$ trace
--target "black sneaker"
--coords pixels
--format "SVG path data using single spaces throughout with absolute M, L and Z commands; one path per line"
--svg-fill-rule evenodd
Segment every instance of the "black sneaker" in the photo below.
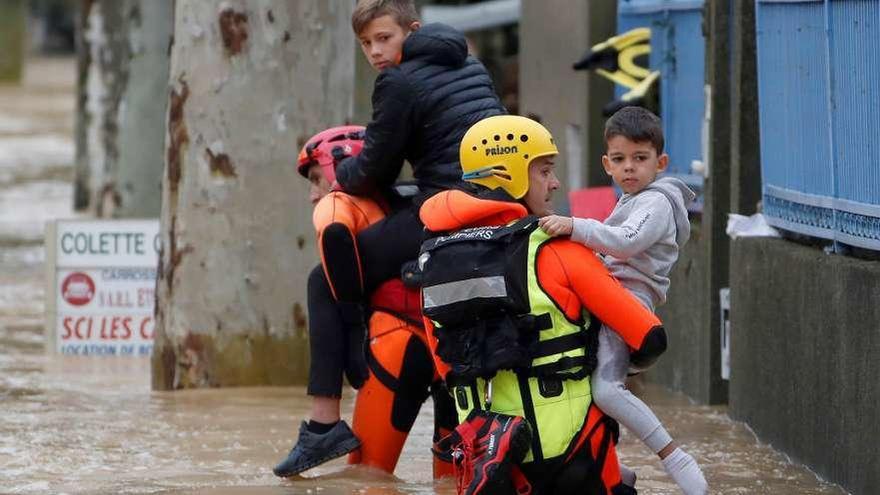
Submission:
M 297 442 L 286 458 L 274 467 L 273 471 L 276 476 L 283 477 L 290 477 L 336 458 L 340 457 L 360 447 L 360 442 L 345 422 L 341 420 L 335 424 L 331 430 L 323 434 L 317 434 L 309 430 L 305 421 L 301 424 Z

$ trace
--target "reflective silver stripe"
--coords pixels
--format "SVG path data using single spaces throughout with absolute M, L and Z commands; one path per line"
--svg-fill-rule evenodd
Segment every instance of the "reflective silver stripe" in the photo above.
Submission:
M 493 276 L 491 277 L 483 277 L 445 283 L 423 288 L 424 308 L 440 307 L 462 301 L 479 298 L 507 297 L 505 281 L 503 276 Z

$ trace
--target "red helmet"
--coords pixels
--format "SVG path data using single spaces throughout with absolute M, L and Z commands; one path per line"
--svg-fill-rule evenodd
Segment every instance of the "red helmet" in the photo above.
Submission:
M 308 170 L 311 165 L 319 164 L 326 179 L 332 184 L 335 180 L 335 168 L 337 164 L 332 151 L 339 146 L 342 156 L 356 156 L 362 151 L 365 127 L 361 126 L 350 125 L 330 128 L 315 135 L 308 140 L 299 153 L 297 169 L 302 176 L 308 177 Z

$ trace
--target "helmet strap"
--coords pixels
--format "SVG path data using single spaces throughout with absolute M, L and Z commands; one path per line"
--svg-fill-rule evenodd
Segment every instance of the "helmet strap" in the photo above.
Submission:
M 495 175 L 497 165 L 492 165 L 484 167 L 463 174 L 462 177 L 463 180 L 468 180 L 484 178 L 489 177 Z

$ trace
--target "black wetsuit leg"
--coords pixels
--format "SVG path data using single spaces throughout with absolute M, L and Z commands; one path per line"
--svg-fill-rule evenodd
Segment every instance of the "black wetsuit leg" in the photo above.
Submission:
M 366 321 L 366 316 L 359 316 L 365 300 L 382 282 L 400 276 L 401 264 L 417 258 L 423 235 L 423 228 L 415 205 L 408 205 L 369 227 L 357 235 L 357 241 L 364 281 L 363 292 L 359 283 L 354 283 L 353 270 L 330 270 L 332 276 L 340 275 L 333 286 L 337 291 L 338 302 L 335 297 L 320 265 L 309 276 L 308 291 L 309 327 L 311 360 L 308 390 L 309 395 L 336 397 L 341 396 L 342 372 L 350 360 L 348 354 L 349 348 L 355 345 L 348 329 L 353 326 L 353 320 Z M 333 264 L 333 259 L 328 259 L 328 253 L 334 258 L 350 260 L 352 255 L 345 248 L 350 246 L 344 244 L 324 251 L 326 264 Z M 334 236 L 330 237 L 345 240 L 345 235 Z
M 343 324 L 322 268 L 319 264 L 309 275 L 307 288 L 309 343 L 311 355 L 307 393 L 313 396 L 340 397 L 342 390 L 342 373 L 345 363 L 347 342 L 345 328 Z

